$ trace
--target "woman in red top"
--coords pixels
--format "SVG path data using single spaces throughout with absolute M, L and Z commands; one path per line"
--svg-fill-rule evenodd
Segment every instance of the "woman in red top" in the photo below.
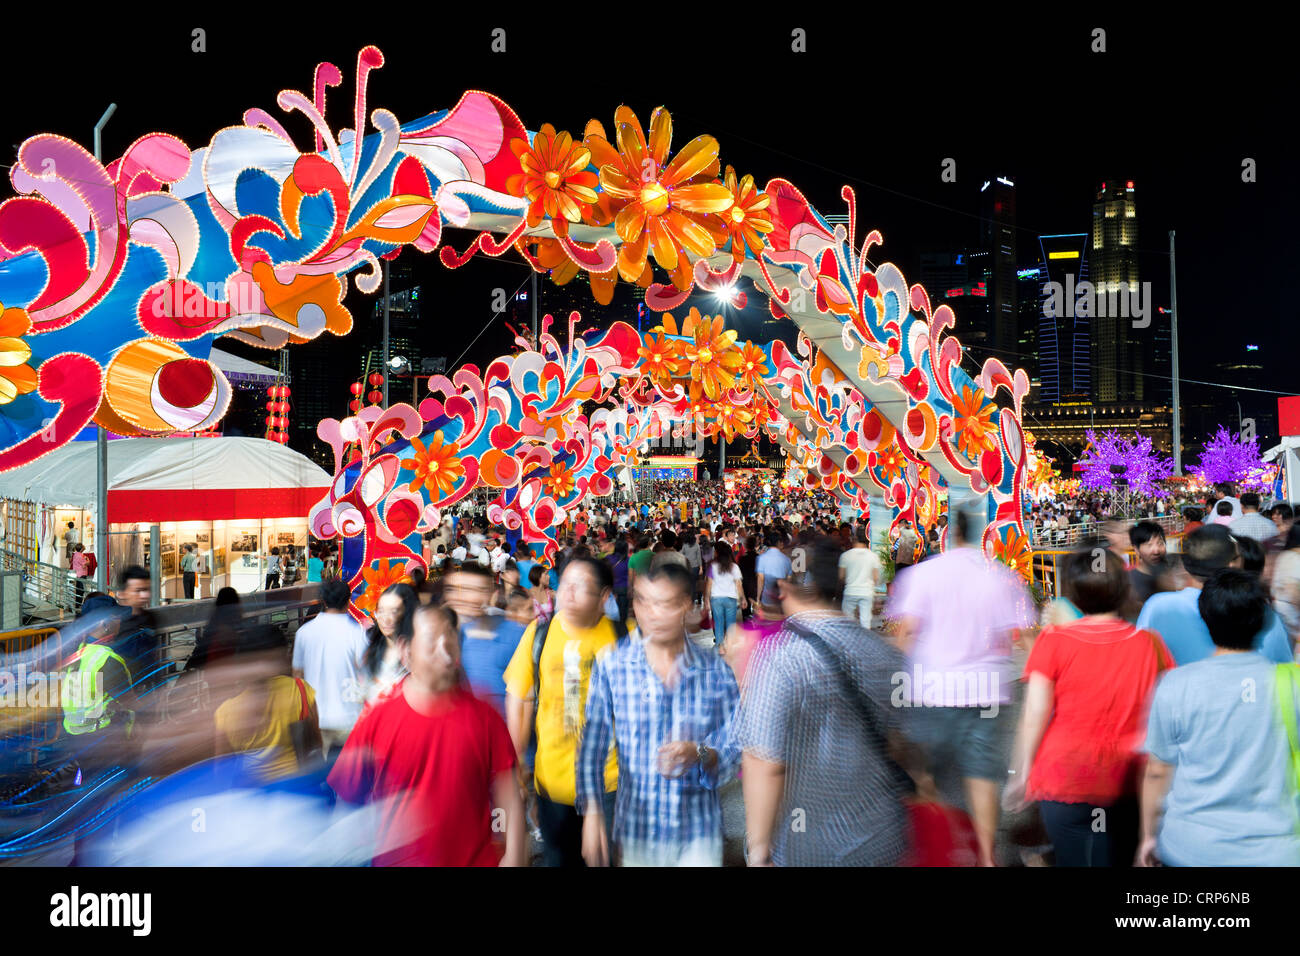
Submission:
M 1149 703 L 1158 674 L 1172 665 L 1172 657 L 1157 634 L 1136 629 L 1118 616 L 1131 586 L 1121 559 L 1108 550 L 1099 548 L 1076 551 L 1065 561 L 1064 594 L 1085 616 L 1066 624 L 1045 628 L 1034 645 L 1024 671 L 1029 682 L 1004 807 L 1015 810 L 1027 800 L 1038 800 L 1042 819 L 1054 846 L 1057 866 L 1129 866 L 1134 858 L 1138 834 L 1138 793 L 1144 767 L 1143 743 Z

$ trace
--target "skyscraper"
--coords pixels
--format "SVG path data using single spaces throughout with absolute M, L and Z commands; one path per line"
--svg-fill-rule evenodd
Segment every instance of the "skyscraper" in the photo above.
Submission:
M 1099 301 L 1102 294 L 1128 294 L 1130 302 L 1140 291 L 1137 245 L 1138 230 L 1134 185 L 1132 180 L 1108 180 L 1102 184 L 1093 207 L 1091 246 L 1088 256 L 1090 273 Z M 1132 316 L 1116 315 L 1112 309 L 1105 309 L 1106 315 L 1094 315 L 1091 342 L 1092 368 L 1092 399 L 1099 403 L 1150 401 L 1157 396 L 1147 394 L 1144 375 L 1154 354 L 1155 316 L 1150 327 L 1136 328 Z
M 1077 315 L 1072 290 L 1088 278 L 1088 233 L 1039 236 L 1043 278 L 1038 340 L 1040 391 L 1040 401 L 1047 403 L 1086 401 L 1090 396 L 1091 373 L 1090 336 L 1090 317 Z
M 980 203 L 980 248 L 988 254 L 983 260 L 984 275 L 971 277 L 983 281 L 987 290 L 984 305 L 986 317 L 984 323 L 990 334 L 990 347 L 1005 363 L 1014 364 L 1014 352 L 1019 348 L 1018 319 L 1016 196 L 1014 182 L 1008 177 L 998 176 L 981 186 Z

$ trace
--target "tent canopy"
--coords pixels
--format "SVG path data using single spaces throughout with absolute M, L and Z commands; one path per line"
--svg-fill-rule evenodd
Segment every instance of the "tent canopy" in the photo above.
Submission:
M 278 443 L 259 438 L 223 437 L 215 438 L 131 438 L 108 442 L 109 516 L 110 523 L 288 517 L 304 517 L 329 488 L 330 476 L 306 457 Z M 73 442 L 30 464 L 0 475 L 0 498 L 40 501 L 56 505 L 94 509 L 96 492 L 96 443 Z

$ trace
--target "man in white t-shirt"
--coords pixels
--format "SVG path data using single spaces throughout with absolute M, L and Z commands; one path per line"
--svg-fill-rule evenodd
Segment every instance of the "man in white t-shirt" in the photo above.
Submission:
M 863 523 L 856 528 L 854 546 L 842 554 L 839 561 L 839 575 L 844 587 L 842 613 L 851 618 L 856 617 L 864 628 L 870 629 L 873 621 L 873 612 L 876 589 L 881 579 L 883 571 L 880 560 L 869 546 L 867 528 Z
M 367 644 L 364 629 L 347 613 L 350 591 L 345 583 L 337 579 L 328 579 L 321 584 L 323 612 L 300 628 L 295 635 L 292 664 L 294 677 L 302 679 L 314 689 L 319 718 L 323 751 L 328 759 L 331 749 L 340 750 L 360 715 L 364 702 L 364 656 Z

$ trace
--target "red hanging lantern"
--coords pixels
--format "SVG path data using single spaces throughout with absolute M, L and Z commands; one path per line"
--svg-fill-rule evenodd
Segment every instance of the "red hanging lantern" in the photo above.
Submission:
M 358 411 L 361 403 L 358 399 L 354 399 L 349 402 L 348 406 L 350 410 L 354 413 Z
M 282 414 L 287 414 L 290 408 L 288 401 L 284 401 L 279 403 L 278 411 Z
M 373 404 L 377 404 L 383 400 L 383 393 L 377 390 L 373 390 L 367 394 L 368 401 Z
M 351 394 L 358 397 L 364 392 L 364 385 L 360 382 L 353 382 L 350 387 Z
M 272 398 L 276 397 L 276 386 L 270 386 L 267 390 L 268 397 Z
M 292 394 L 290 389 L 287 385 L 283 387 L 283 397 L 287 399 Z
M 276 438 L 277 441 L 282 444 L 287 444 L 288 438 L 287 433 L 283 432 L 278 432 Z
M 376 388 L 382 384 L 384 379 L 382 374 L 375 372 L 369 375 L 368 381 L 371 386 Z
M 274 418 L 268 415 L 265 419 L 265 425 L 269 428 L 273 425 Z
M 275 402 L 269 402 L 265 403 L 267 413 L 275 411 Z

